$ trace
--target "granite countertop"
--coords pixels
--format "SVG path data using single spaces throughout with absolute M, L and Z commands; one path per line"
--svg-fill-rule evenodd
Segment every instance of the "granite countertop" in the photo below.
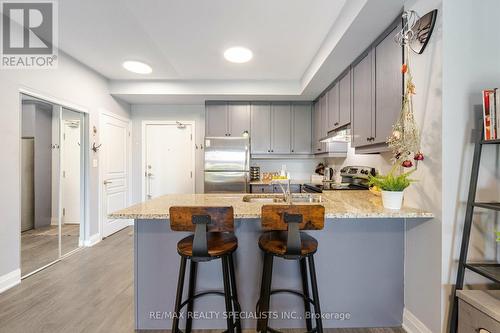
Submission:
M 109 215 L 110 218 L 121 219 L 169 219 L 169 208 L 172 206 L 232 206 L 234 209 L 235 218 L 246 218 L 251 219 L 260 218 L 262 205 L 270 203 L 256 202 L 244 202 L 242 197 L 247 196 L 263 197 L 258 194 L 246 194 L 231 193 L 227 194 L 175 194 L 162 196 L 130 207 L 113 213 Z M 326 218 L 432 218 L 434 214 L 417 209 L 404 207 L 400 210 L 388 210 L 383 208 L 380 196 L 375 195 L 369 191 L 363 190 L 354 190 L 352 191 L 330 191 L 314 196 L 321 196 L 323 202 L 317 204 L 324 205 Z M 305 204 L 303 203 L 293 203 L 296 204 Z
M 458 290 L 457 295 L 458 297 L 489 316 L 497 321 L 500 321 L 500 290 Z
M 250 181 L 249 185 L 274 185 L 271 180 L 257 180 L 255 181 Z M 293 185 L 300 185 L 308 183 L 311 183 L 311 180 L 299 180 L 291 179 L 290 182 Z

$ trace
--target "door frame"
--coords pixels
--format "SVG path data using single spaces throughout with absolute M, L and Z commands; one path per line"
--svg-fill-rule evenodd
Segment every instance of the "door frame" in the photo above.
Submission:
M 57 106 L 59 110 L 59 114 L 60 122 L 59 126 L 61 129 L 61 123 L 62 109 L 65 108 L 84 114 L 83 158 L 80 165 L 83 169 L 84 178 L 83 185 L 83 199 L 84 203 L 82 207 L 82 220 L 84 230 L 83 239 L 84 245 L 87 241 L 90 221 L 89 206 L 90 208 L 90 196 L 89 192 L 90 184 L 90 172 L 89 131 L 90 114 L 88 109 L 82 106 L 37 90 L 27 87 L 20 87 L 18 90 L 19 105 L 18 128 L 19 134 L 22 134 L 22 95 L 26 95 L 46 102 Z M 70 255 L 80 250 L 81 247 L 62 255 L 61 242 L 61 215 L 62 213 L 61 196 L 60 194 L 58 200 L 59 218 L 59 242 L 58 247 L 59 257 L 52 262 L 40 268 L 21 277 L 23 279 L 32 275 Z M 18 150 L 18 165 L 21 166 L 22 160 L 22 136 L 19 135 Z M 22 187 L 22 173 L 20 173 L 18 178 L 19 198 L 19 203 L 22 202 L 21 185 Z M 21 232 L 19 227 L 19 271 L 21 266 Z M 21 223 L 22 209 L 20 203 L 19 207 L 19 226 Z M 59 181 L 59 194 L 62 192 L 61 181 Z M 59 166 L 59 179 L 61 179 L 62 175 L 61 169 Z M 61 141 L 61 133 L 59 133 L 59 141 Z
M 99 115 L 99 132 L 103 127 L 103 116 L 114 118 L 127 123 L 128 133 L 129 133 L 127 141 L 127 183 L 127 207 L 132 201 L 132 193 L 131 189 L 132 185 L 132 171 L 132 123 L 131 119 L 126 118 L 107 111 L 102 111 Z M 104 186 L 104 177 L 103 173 L 104 169 L 101 165 L 103 160 L 100 154 L 97 159 L 99 167 L 98 182 L 98 218 L 99 222 L 98 239 L 94 239 L 89 246 L 91 246 L 103 239 L 103 226 L 104 222 L 103 215 L 104 203 L 103 205 L 105 187 Z M 102 138 L 99 134 L 99 143 L 101 143 Z M 133 225 L 133 220 L 130 224 Z
M 194 120 L 152 120 L 143 120 L 141 127 L 141 142 L 142 140 L 141 149 L 142 149 L 141 156 L 141 177 L 140 175 L 141 183 L 141 201 L 146 201 L 146 182 L 145 178 L 146 170 L 146 127 L 149 125 L 176 125 L 179 123 L 193 126 L 192 127 L 191 154 L 192 156 L 193 183 L 193 193 L 196 193 L 196 125 Z

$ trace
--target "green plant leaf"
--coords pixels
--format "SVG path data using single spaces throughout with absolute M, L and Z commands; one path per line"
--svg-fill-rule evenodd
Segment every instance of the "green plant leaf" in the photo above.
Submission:
M 369 184 L 375 186 L 376 186 L 385 191 L 402 191 L 412 184 L 411 183 L 415 182 L 417 180 L 410 179 L 409 176 L 415 171 L 413 170 L 406 173 L 402 173 L 396 174 L 396 168 L 399 166 L 395 164 L 387 175 L 383 175 L 369 176 Z

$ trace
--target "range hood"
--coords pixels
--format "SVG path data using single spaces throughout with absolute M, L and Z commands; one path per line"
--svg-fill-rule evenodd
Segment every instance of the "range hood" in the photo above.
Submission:
M 320 142 L 324 143 L 341 142 L 351 142 L 351 129 L 349 128 L 345 128 L 343 129 L 335 130 L 328 133 L 328 135 L 320 140 Z

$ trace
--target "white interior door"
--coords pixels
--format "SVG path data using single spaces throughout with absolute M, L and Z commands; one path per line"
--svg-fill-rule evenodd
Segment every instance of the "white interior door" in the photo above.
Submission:
M 101 122 L 101 136 L 102 150 L 101 152 L 103 188 L 102 213 L 103 229 L 102 235 L 105 237 L 118 231 L 129 225 L 130 220 L 112 219 L 108 219 L 108 214 L 127 207 L 129 203 L 129 146 L 129 122 L 115 117 L 103 114 Z
M 182 122 L 182 126 L 172 121 L 172 123 L 144 123 L 143 127 L 145 142 L 145 159 L 144 163 L 145 169 L 145 199 L 149 199 L 167 194 L 185 194 L 194 193 L 195 189 L 194 160 L 194 123 Z
M 62 216 L 62 222 L 66 224 L 79 224 L 81 217 L 81 161 L 81 125 L 79 120 L 65 120 L 63 126 L 62 149 L 62 197 L 61 195 L 63 213 Z

